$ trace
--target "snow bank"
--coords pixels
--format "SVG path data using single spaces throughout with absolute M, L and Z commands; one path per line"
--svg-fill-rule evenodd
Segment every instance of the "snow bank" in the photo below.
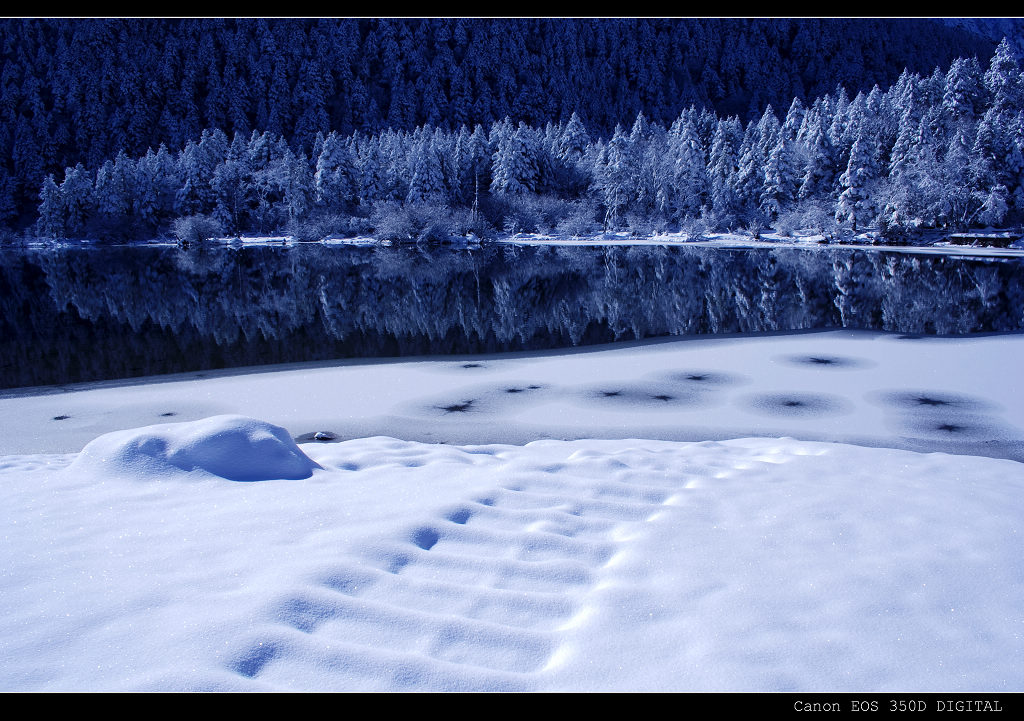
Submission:
M 1024 399 L 1004 371 L 1024 350 L 1024 334 L 948 339 L 873 333 L 832 332 L 658 342 L 576 352 L 310 365 L 0 398 L 0 501 L 5 523 L 0 552 L 0 691 L 409 691 L 1019 691 L 1024 688 L 1024 573 L 1020 537 L 1024 495 Z M 112 432 L 114 424 L 143 426 L 171 413 L 195 421 Z M 82 454 L 55 454 L 84 438 Z M 812 438 L 900 448 L 817 443 Z M 335 442 L 312 442 L 318 431 L 336 435 Z M 219 480 L 296 479 L 258 483 L 223 483 Z M 179 493 L 181 479 L 207 479 Z M 375 427 L 413 439 L 370 434 Z M 35 455 L 9 454 L 32 443 Z
M 105 434 L 87 445 L 72 466 L 75 472 L 90 472 L 147 477 L 199 471 L 233 481 L 258 481 L 276 479 L 306 479 L 319 466 L 301 451 L 284 428 L 262 421 L 236 415 L 220 415 L 192 422 L 161 424 Z
M 172 484 L 104 482 L 104 475 L 59 470 L 60 457 L 0 457 L 0 508 L 4 509 L 4 543 L 0 543 L 0 691 L 728 691 L 1004 692 L 1024 690 L 1024 564 L 1021 559 L 1020 520 L 1024 515 L 1024 465 L 1013 461 L 766 438 L 692 443 L 646 440 L 537 441 L 524 445 L 440 445 L 375 437 L 299 446 L 323 468 L 305 480 L 256 483 L 195 483 L 183 494 Z

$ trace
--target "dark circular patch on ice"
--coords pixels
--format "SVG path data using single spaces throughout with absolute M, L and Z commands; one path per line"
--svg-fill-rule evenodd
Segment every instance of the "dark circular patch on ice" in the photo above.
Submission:
M 535 384 L 526 385 L 521 384 L 517 385 L 513 385 L 500 387 L 500 392 L 508 395 L 525 394 L 529 395 L 531 391 L 539 390 L 542 386 Z
M 473 398 L 459 403 L 455 403 L 443 406 L 438 406 L 439 409 L 444 411 L 447 413 L 464 413 L 470 411 L 470 410 L 474 402 Z
M 874 395 L 877 401 L 886 406 L 902 410 L 933 415 L 937 412 L 945 413 L 952 412 L 977 412 L 994 410 L 993 404 L 984 399 L 936 390 L 907 390 L 909 391 L 885 392 Z
M 983 417 L 966 414 L 951 414 L 947 413 L 940 417 L 930 418 L 919 416 L 910 416 L 903 425 L 905 431 L 919 437 L 934 439 L 971 440 L 994 440 L 998 437 L 1005 437 L 1004 433 L 999 433 L 994 425 Z
M 674 373 L 669 376 L 673 381 L 680 381 L 696 387 L 705 387 L 707 388 L 728 385 L 740 383 L 744 380 L 741 376 L 705 370 L 689 370 L 677 373 Z
M 701 402 L 701 395 L 693 389 L 682 389 L 677 386 L 665 387 L 659 384 L 618 387 L 597 387 L 585 391 L 585 396 L 592 401 L 611 404 L 625 409 L 638 406 L 653 407 L 669 407 L 681 405 L 693 405 Z
M 819 417 L 837 413 L 843 411 L 844 405 L 841 399 L 820 394 L 794 392 L 789 393 L 761 394 L 749 397 L 749 403 L 755 410 L 772 415 L 796 418 L 803 417 Z
M 871 365 L 869 361 L 861 359 L 823 354 L 813 354 L 809 355 L 804 355 L 788 356 L 785 358 L 788 362 L 817 368 L 832 369 L 865 367 Z

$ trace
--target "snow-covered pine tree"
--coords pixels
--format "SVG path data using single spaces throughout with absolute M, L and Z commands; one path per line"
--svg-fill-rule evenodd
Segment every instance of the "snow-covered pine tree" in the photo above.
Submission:
M 753 219 L 758 213 L 759 202 L 762 194 L 765 180 L 765 170 L 767 159 L 762 151 L 760 132 L 758 124 L 752 121 L 747 126 L 739 152 L 738 169 L 735 178 L 735 191 L 743 220 Z
M 798 139 L 803 148 L 804 160 L 798 193 L 800 200 L 830 196 L 835 175 L 835 150 L 826 127 L 822 113 L 822 103 L 816 100 L 806 115 L 802 127 L 801 133 Z
M 1000 225 L 1009 211 L 1010 192 L 1006 186 L 1010 181 L 1010 173 L 1006 163 L 1011 157 L 1011 144 L 998 120 L 998 115 L 994 108 L 990 108 L 977 126 L 977 132 L 967 160 L 968 166 L 965 170 L 969 175 L 968 184 L 978 208 L 978 222 L 987 225 Z
M 44 180 L 40 192 L 40 204 L 38 208 L 38 219 L 36 225 L 36 231 L 41 237 L 55 239 L 64 238 L 66 229 L 64 225 L 65 215 L 61 194 L 52 174 L 48 174 Z
M 557 143 L 557 157 L 561 160 L 573 165 L 580 162 L 592 140 L 575 110 L 559 136 Z
M 972 184 L 972 139 L 968 137 L 966 124 L 961 124 L 955 131 L 943 159 L 941 171 L 942 184 L 941 209 L 937 214 L 941 222 L 959 230 L 964 230 L 977 220 L 977 216 L 992 188 L 982 196 Z
M 353 205 L 357 188 L 356 165 L 348 140 L 331 131 L 324 139 L 323 146 L 317 160 L 314 178 L 315 200 L 318 206 L 328 212 L 344 212 Z
M 253 130 L 247 149 L 247 160 L 251 174 L 254 202 L 251 214 L 255 222 L 255 229 L 263 233 L 279 227 L 281 221 L 286 215 L 281 207 L 290 179 L 289 155 L 291 151 L 282 137 L 267 132 L 259 133 Z
M 538 180 L 537 153 L 535 138 L 529 128 L 522 121 L 514 131 L 498 133 L 497 145 L 492 158 L 492 179 L 490 187 L 491 192 L 507 195 L 517 195 L 532 192 Z
M 113 235 L 120 236 L 127 232 L 133 222 L 134 196 L 136 184 L 135 177 L 136 164 L 121 150 L 114 161 L 108 160 L 97 170 L 93 194 L 93 199 L 96 216 L 102 230 Z
M 674 182 L 676 190 L 675 205 L 680 218 L 693 217 L 699 214 L 702 207 L 706 204 L 709 184 L 706 155 L 691 114 L 686 114 L 678 125 L 678 132 L 673 135 L 674 143 Z
M 1018 64 L 1009 43 L 1005 37 L 999 44 L 996 49 L 984 78 L 985 85 L 992 98 L 992 106 L 1000 116 L 1013 117 L 1024 108 L 1024 83 Z
M 942 102 L 955 121 L 973 123 L 983 115 L 987 92 L 983 72 L 976 58 L 957 58 L 951 65 L 945 76 L 945 85 Z
M 760 199 L 760 210 L 770 219 L 774 219 L 795 200 L 797 177 L 796 161 L 792 143 L 785 133 L 779 133 L 776 143 L 770 150 L 764 172 L 764 184 Z
M 435 138 L 429 126 L 426 126 L 413 143 L 408 161 L 411 174 L 408 193 L 405 200 L 409 203 L 425 202 L 436 203 L 442 202 L 446 194 L 445 182 L 440 153 L 435 144 Z
M 711 207 L 715 216 L 715 220 L 720 227 L 731 227 L 738 219 L 739 203 L 736 190 L 737 184 L 737 151 L 743 137 L 742 127 L 738 118 L 733 117 L 719 121 L 713 137 L 708 162 L 708 172 L 711 188 Z
M 631 199 L 632 171 L 630 161 L 631 149 L 629 139 L 621 126 L 617 126 L 611 140 L 602 148 L 598 161 L 597 176 L 596 180 L 605 208 L 604 226 L 606 231 L 620 227 L 624 219 L 624 215 Z
M 780 130 L 788 137 L 790 141 L 795 141 L 802 125 L 806 112 L 806 108 L 798 95 L 793 99 Z
M 1009 126 L 1007 134 L 1008 138 L 1006 159 L 1007 185 L 1010 201 L 1010 214 L 1019 222 L 1024 215 L 1024 110 L 1017 115 Z
M 284 160 L 287 172 L 283 198 L 287 218 L 290 225 L 304 218 L 312 206 L 315 193 L 313 174 L 308 160 L 304 153 L 295 154 L 288 148 L 285 153 Z
M 68 237 L 75 238 L 80 237 L 85 231 L 94 211 L 93 177 L 80 163 L 74 167 L 66 169 L 64 181 L 60 184 L 60 192 L 65 214 L 65 231 Z
M 236 132 L 224 160 L 215 167 L 211 183 L 216 199 L 213 216 L 228 232 L 239 233 L 248 227 L 250 209 L 255 203 L 255 189 L 253 181 L 253 171 L 248 159 L 247 142 L 241 132 Z
M 872 222 L 877 217 L 877 210 L 874 206 L 870 185 L 877 175 L 876 161 L 877 153 L 870 140 L 858 134 L 855 139 L 851 150 L 846 170 L 839 179 L 841 190 L 835 213 L 836 221 L 840 223 L 850 223 L 854 232 Z

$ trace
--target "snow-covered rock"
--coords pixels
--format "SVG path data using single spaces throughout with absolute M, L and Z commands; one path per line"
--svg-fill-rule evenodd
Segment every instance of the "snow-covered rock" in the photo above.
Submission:
M 189 473 L 199 471 L 233 481 L 258 481 L 276 479 L 302 479 L 310 477 L 318 465 L 302 452 L 285 429 L 263 421 L 236 415 L 219 415 L 192 422 L 162 424 L 109 433 L 97 438 L 86 446 L 71 467 L 74 471 L 90 470 L 111 475 L 130 475 L 144 478 L 185 472 Z

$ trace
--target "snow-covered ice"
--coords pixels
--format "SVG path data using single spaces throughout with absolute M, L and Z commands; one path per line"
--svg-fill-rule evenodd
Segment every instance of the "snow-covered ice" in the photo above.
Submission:
M 1024 349 L 1024 335 L 924 339 L 877 333 L 829 332 L 676 340 L 561 352 L 302 365 L 7 392 L 0 396 L 0 502 L 5 520 L 0 552 L 0 690 L 824 690 L 1021 691 L 1024 683 L 1024 562 L 1022 556 L 1024 404 L 1009 368 Z M 317 431 L 338 439 L 316 443 Z

